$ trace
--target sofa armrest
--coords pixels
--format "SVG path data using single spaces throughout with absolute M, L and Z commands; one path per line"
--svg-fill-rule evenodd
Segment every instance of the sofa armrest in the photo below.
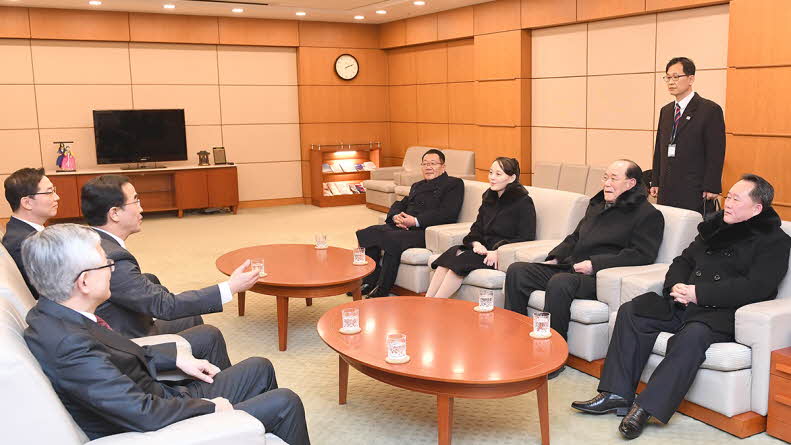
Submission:
M 506 244 L 498 248 L 498 270 L 506 272 L 509 266 L 516 262 L 539 262 L 544 260 L 549 252 L 561 241 L 558 240 L 536 240 L 523 242 Z
M 767 415 L 771 351 L 791 346 L 791 299 L 780 299 L 761 302 L 743 306 L 736 311 L 735 318 L 735 338 L 737 342 L 751 348 L 752 352 L 752 372 L 751 409 L 761 415 Z
M 454 176 L 464 180 L 476 180 L 476 175 L 474 174 L 462 174 L 458 175 L 456 175 Z
M 395 172 L 400 172 L 403 168 L 399 166 L 394 167 L 381 167 L 371 171 L 370 178 L 374 180 L 394 180 L 394 176 Z
M 460 245 L 464 237 L 469 233 L 472 223 L 470 222 L 464 222 L 462 223 L 456 223 L 432 226 L 426 229 L 425 233 L 426 247 L 434 253 L 443 253 L 450 248 L 456 245 Z
M 159 335 L 130 339 L 132 341 L 140 346 L 147 346 L 168 343 L 176 343 L 178 354 L 185 354 L 192 355 L 191 345 L 181 336 L 174 334 L 162 334 L 164 335 Z M 157 374 L 157 380 L 164 381 L 178 381 L 192 378 L 178 369 L 170 371 L 165 371 Z
M 267 441 L 263 424 L 246 412 L 239 410 L 234 410 L 198 416 L 178 422 L 153 432 L 130 432 L 104 437 L 88 443 L 92 445 L 135 445 L 139 444 L 154 445 L 208 445 L 222 443 L 232 443 L 236 445 L 259 444 L 264 445 Z
M 626 277 L 659 271 L 667 271 L 668 265 L 659 263 L 650 265 L 610 268 L 599 271 L 596 276 L 596 291 L 597 299 L 608 304 L 610 313 L 617 311 L 621 304 L 621 296 L 623 281 Z M 664 281 L 664 274 L 661 279 Z
M 666 273 L 669 268 L 670 264 L 656 264 L 650 266 L 656 266 L 645 272 L 633 274 L 622 278 L 621 282 L 620 301 L 620 306 L 638 296 L 648 292 L 655 292 L 661 295 L 664 283 Z

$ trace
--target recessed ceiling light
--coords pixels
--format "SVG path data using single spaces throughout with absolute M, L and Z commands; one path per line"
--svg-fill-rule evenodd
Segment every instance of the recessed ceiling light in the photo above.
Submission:
M 299 11 L 295 13 L 295 15 L 300 16 L 306 16 L 306 12 L 303 11 Z
M 243 13 L 244 11 L 244 9 L 240 8 L 233 8 L 232 11 L 234 13 Z
M 92 0 L 88 2 L 88 3 L 93 6 L 98 6 L 102 4 L 102 2 L 98 0 Z
M 175 5 L 173 4 L 164 4 L 163 7 L 165 9 L 175 9 Z
M 361 15 L 357 15 L 353 17 L 355 18 L 353 19 L 358 20 L 363 20 L 365 17 Z
M 383 14 L 381 15 L 387 14 L 387 11 L 385 10 L 377 10 L 376 13 L 379 14 Z
M 413 4 L 417 6 L 422 6 L 426 4 L 426 2 L 422 0 L 418 0 L 413 2 Z

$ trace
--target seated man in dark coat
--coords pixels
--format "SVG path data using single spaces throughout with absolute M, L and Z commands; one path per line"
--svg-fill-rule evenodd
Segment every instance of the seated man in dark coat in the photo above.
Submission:
M 15 262 L 34 298 L 38 299 L 38 291 L 31 285 L 21 258 L 21 243 L 30 235 L 44 229 L 45 222 L 57 214 L 59 197 L 56 192 L 56 188 L 44 174 L 44 169 L 23 168 L 14 172 L 4 181 L 5 195 L 12 211 L 12 215 L 6 226 L 6 231 L 1 242 Z
M 223 369 L 230 365 L 224 338 L 217 328 L 204 324 L 200 314 L 220 312 L 224 304 L 231 301 L 233 294 L 250 288 L 258 279 L 257 272 L 243 272 L 240 267 L 231 276 L 228 281 L 201 289 L 174 294 L 161 284 L 154 274 L 142 274 L 138 261 L 126 248 L 125 241 L 130 235 L 141 231 L 142 215 L 142 205 L 134 187 L 124 175 L 104 175 L 88 181 L 82 188 L 81 201 L 82 212 L 88 224 L 94 228 L 101 238 L 101 245 L 107 256 L 116 263 L 110 282 L 111 297 L 99 306 L 96 313 L 109 322 L 117 332 L 130 338 L 162 334 L 179 334 L 191 344 L 194 357 L 206 359 Z
M 505 284 L 506 301 L 505 308 L 525 315 L 530 295 L 534 290 L 546 290 L 544 311 L 551 313 L 551 327 L 566 339 L 570 318 L 570 307 L 575 298 L 596 299 L 596 285 L 595 276 L 598 271 L 608 268 L 651 264 L 656 259 L 663 236 L 664 220 L 663 215 L 646 200 L 647 193 L 641 183 L 642 171 L 638 165 L 628 159 L 612 162 L 602 179 L 603 190 L 592 198 L 585 215 L 573 233 L 550 252 L 544 263 L 516 262 L 508 268 Z M 554 377 L 565 368 L 561 368 L 549 377 Z
M 593 414 L 617 413 L 625 416 L 618 429 L 629 440 L 639 436 L 651 415 L 666 424 L 693 383 L 699 367 L 706 359 L 706 351 L 712 343 L 734 341 L 736 310 L 745 305 L 775 298 L 779 284 L 787 272 L 791 238 L 782 231 L 780 218 L 771 206 L 774 194 L 772 185 L 757 175 L 745 175 L 730 190 L 726 198 L 724 210 L 698 225 L 699 235 L 671 265 L 666 275 L 662 295 L 647 292 L 620 306 L 598 389 L 599 394 L 591 400 L 572 403 L 573 408 Z M 653 373 L 642 393 L 635 399 L 635 391 L 660 331 L 674 334 L 668 343 L 665 357 Z
M 97 232 L 74 224 L 58 224 L 31 236 L 22 245 L 23 262 L 31 273 L 31 281 L 41 294 L 38 304 L 28 312 L 24 338 L 62 402 L 75 421 L 90 439 L 131 431 L 141 432 L 158 430 L 178 421 L 205 414 L 237 409 L 247 412 L 263 423 L 267 430 L 293 445 L 308 445 L 309 441 L 302 402 L 292 391 L 278 388 L 274 369 L 268 360 L 254 357 L 222 371 L 212 364 L 178 351 L 175 343 L 141 347 L 114 331 L 106 321 L 95 314 L 96 308 L 110 297 L 110 274 L 115 264 L 103 252 Z M 178 369 L 197 380 L 170 384 L 156 381 L 157 372 Z
M 366 248 L 366 255 L 372 258 L 377 266 L 373 273 L 364 279 L 361 291 L 371 297 L 386 297 L 396 280 L 402 252 L 411 247 L 425 247 L 425 228 L 435 225 L 452 223 L 456 222 L 463 202 L 464 194 L 464 185 L 461 179 L 448 176 L 445 170 L 445 156 L 440 150 L 432 149 L 423 154 L 421 168 L 425 179 L 414 183 L 411 187 L 409 195 L 391 206 L 384 224 L 372 226 L 355 232 L 360 246 Z

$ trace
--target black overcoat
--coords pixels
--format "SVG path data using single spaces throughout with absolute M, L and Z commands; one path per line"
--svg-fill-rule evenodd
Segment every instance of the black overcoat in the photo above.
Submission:
M 659 187 L 658 204 L 700 211 L 703 207 L 702 192 L 722 193 L 721 181 L 725 152 L 725 126 L 722 108 L 718 104 L 695 93 L 681 116 L 676 137 L 676 149 L 674 158 L 668 158 L 668 149 L 671 139 L 675 101 L 669 103 L 661 109 L 654 149 L 652 179 L 652 186 Z
M 421 230 L 434 225 L 455 223 L 462 206 L 464 195 L 464 184 L 461 179 L 443 174 L 430 180 L 422 180 L 415 183 L 411 186 L 409 195 L 394 203 L 390 208 L 385 223 L 394 225 L 392 217 L 403 212 L 418 219 L 419 227 L 410 227 L 409 230 Z
M 686 322 L 696 321 L 706 323 L 712 330 L 734 337 L 735 310 L 745 305 L 775 298 L 779 284 L 787 272 L 791 239 L 780 227 L 781 221 L 774 209 L 768 207 L 760 214 L 744 222 L 728 225 L 723 220 L 723 213 L 719 212 L 711 219 L 700 223 L 698 227 L 699 234 L 680 256 L 675 258 L 666 275 L 662 296 L 652 292 L 634 298 L 635 314 L 646 317 L 660 319 L 670 319 L 675 311 L 686 311 L 685 318 Z M 678 283 L 695 285 L 697 304 L 691 303 L 685 307 L 679 303 L 674 303 L 669 294 L 672 287 Z
M 11 217 L 6 226 L 6 232 L 2 239 L 3 245 L 17 265 L 20 272 L 32 295 L 35 299 L 39 299 L 39 293 L 31 283 L 26 272 L 22 259 L 21 252 L 21 246 L 23 241 L 29 236 L 36 233 L 36 229 L 23 221 L 13 217 Z

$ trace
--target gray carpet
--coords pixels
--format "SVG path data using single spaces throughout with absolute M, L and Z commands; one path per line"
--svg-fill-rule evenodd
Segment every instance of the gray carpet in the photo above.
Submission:
M 345 296 L 315 299 L 312 308 L 293 300 L 290 306 L 288 351 L 278 352 L 275 302 L 273 297 L 248 293 L 245 317 L 238 317 L 236 301 L 226 304 L 224 312 L 205 316 L 206 322 L 219 327 L 226 337 L 232 361 L 236 362 L 253 355 L 267 357 L 275 364 L 280 386 L 290 388 L 300 395 L 305 405 L 310 435 L 314 445 L 399 444 L 436 444 L 436 402 L 434 397 L 396 388 L 373 380 L 351 368 L 347 406 L 338 405 L 337 355 L 320 340 L 315 327 L 318 319 L 329 308 L 351 300 Z M 129 238 L 128 245 L 140 261 L 143 271 L 156 273 L 165 285 L 176 292 L 207 286 L 225 279 L 213 266 L 216 258 L 227 251 L 253 245 L 275 243 L 312 243 L 315 232 L 327 233 L 330 245 L 350 248 L 357 246 L 353 230 L 377 223 L 380 213 L 358 206 L 327 208 L 295 205 L 280 207 L 240 210 L 238 215 L 193 213 L 179 219 L 172 215 L 145 215 L 142 232 Z M 491 400 L 455 400 L 453 439 L 455 444 L 540 444 L 540 436 L 535 393 L 507 399 Z M 555 444 L 624 444 L 617 430 L 620 419 L 614 416 L 590 416 L 577 413 L 569 407 L 571 401 L 595 396 L 596 379 L 570 368 L 549 384 L 551 440 Z M 652 422 L 635 444 L 784 444 L 764 433 L 742 440 L 683 415 L 676 414 L 667 426 Z

